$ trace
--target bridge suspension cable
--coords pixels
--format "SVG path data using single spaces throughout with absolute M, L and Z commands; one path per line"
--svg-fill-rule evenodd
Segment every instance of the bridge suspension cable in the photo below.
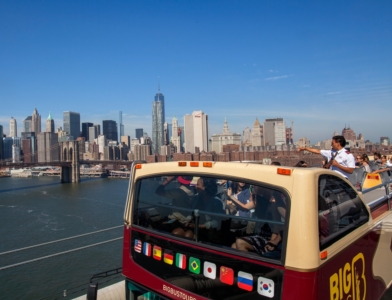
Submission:
M 105 229 L 100 230 L 93 232 L 70 237 L 52 241 L 44 243 L 34 245 L 17 249 L 12 250 L 0 253 L 0 256 L 3 255 L 12 253 L 29 249 L 46 245 L 61 242 L 67 240 L 68 240 L 85 236 L 111 230 L 123 227 L 123 225 L 119 225 L 121 226 L 117 226 Z

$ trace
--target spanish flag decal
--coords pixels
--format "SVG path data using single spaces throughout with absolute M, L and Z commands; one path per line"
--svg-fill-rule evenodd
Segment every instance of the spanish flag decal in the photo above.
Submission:
M 153 258 L 157 260 L 161 260 L 162 254 L 162 248 L 158 246 L 154 246 L 153 249 Z

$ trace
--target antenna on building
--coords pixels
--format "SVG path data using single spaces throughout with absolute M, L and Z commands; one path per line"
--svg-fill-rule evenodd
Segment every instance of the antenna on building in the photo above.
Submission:
M 158 75 L 158 92 L 160 92 L 160 78 Z

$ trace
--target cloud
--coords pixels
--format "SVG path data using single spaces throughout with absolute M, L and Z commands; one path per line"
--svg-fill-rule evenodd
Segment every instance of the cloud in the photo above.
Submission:
M 277 80 L 286 78 L 290 77 L 288 75 L 284 75 L 282 76 L 278 76 L 265 78 L 266 81 L 275 80 Z
M 342 92 L 338 91 L 336 92 L 331 92 L 324 94 L 327 95 L 332 95 L 339 94 Z

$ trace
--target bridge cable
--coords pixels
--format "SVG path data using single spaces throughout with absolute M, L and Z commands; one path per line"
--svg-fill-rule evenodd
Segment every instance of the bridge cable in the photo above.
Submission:
M 22 265 L 38 261 L 42 260 L 61 255 L 77 251 L 92 247 L 111 242 L 118 240 L 123 239 L 123 237 L 118 237 L 120 238 L 117 238 L 93 244 L 65 251 L 49 255 L 33 259 L 18 263 L 2 267 L 0 267 L 0 271 Z
M 101 230 L 95 231 L 96 232 L 87 233 L 71 237 L 61 239 L 48 242 L 30 246 L 13 250 L 8 251 L 0 253 L 0 256 L 3 255 L 12 253 L 29 249 L 33 248 L 50 244 L 64 241 L 89 235 L 97 233 L 111 230 L 123 227 L 123 225 L 119 226 L 117 226 Z

